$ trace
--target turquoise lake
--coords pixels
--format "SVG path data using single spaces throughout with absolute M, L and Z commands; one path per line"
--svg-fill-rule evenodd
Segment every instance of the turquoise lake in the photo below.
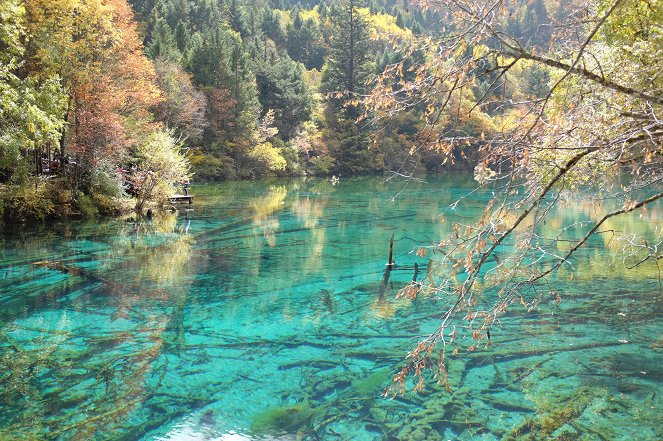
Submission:
M 193 186 L 195 209 L 157 215 L 150 221 L 61 222 L 44 227 L 4 228 L 0 252 L 0 440 L 485 440 L 508 439 L 613 440 L 663 440 L 663 296 L 657 266 L 651 262 L 626 271 L 617 244 L 604 235 L 592 239 L 574 258 L 575 274 L 563 269 L 549 282 L 562 298 L 558 304 L 548 297 L 530 314 L 516 305 L 493 330 L 490 348 L 460 353 L 449 360 L 451 395 L 430 380 L 424 391 L 390 399 L 381 396 L 418 338 L 435 329 L 443 307 L 430 299 L 396 300 L 396 291 L 412 279 L 414 262 L 425 268 L 427 260 L 414 253 L 418 246 L 434 244 L 450 235 L 454 222 L 472 223 L 480 214 L 490 192 L 474 192 L 452 211 L 448 206 L 475 188 L 471 176 L 457 175 L 408 185 L 379 178 L 342 179 L 337 186 L 320 179 L 295 179 Z M 663 221 L 662 204 L 613 222 L 605 228 L 627 229 L 660 240 Z M 568 204 L 552 213 L 547 225 L 551 230 L 595 217 L 592 209 L 581 204 Z M 392 272 L 390 289 L 380 289 L 392 233 L 395 238 L 395 262 L 403 269 Z

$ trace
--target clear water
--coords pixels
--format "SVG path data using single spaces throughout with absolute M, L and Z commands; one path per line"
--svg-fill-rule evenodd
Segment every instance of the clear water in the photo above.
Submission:
M 575 259 L 577 270 L 573 280 L 563 271 L 553 283 L 564 299 L 559 304 L 544 302 L 539 310 L 528 314 L 516 308 L 493 333 L 491 348 L 458 355 L 450 364 L 452 395 L 429 382 L 424 393 L 389 399 L 380 396 L 418 336 L 434 329 L 440 306 L 423 297 L 415 301 L 395 300 L 394 291 L 412 278 L 412 271 L 394 271 L 390 293 L 378 289 L 387 257 L 389 236 L 395 234 L 396 262 L 403 267 L 427 262 L 410 251 L 417 246 L 446 238 L 455 219 L 469 223 L 489 195 L 476 193 L 443 220 L 439 216 L 450 203 L 473 188 L 469 177 L 457 176 L 409 186 L 395 201 L 389 199 L 403 188 L 379 178 L 345 179 L 336 187 L 321 179 L 240 183 L 195 188 L 195 211 L 159 216 L 150 222 L 61 223 L 46 229 L 5 232 L 0 253 L 0 439 L 299 440 L 571 439 L 576 440 L 663 440 L 663 300 L 655 264 L 626 272 L 620 262 L 610 263 L 615 246 L 596 238 Z M 618 229 L 622 223 L 647 235 L 660 235 L 662 211 L 659 207 L 609 225 Z M 586 206 L 569 206 L 554 215 L 549 228 L 594 216 Z

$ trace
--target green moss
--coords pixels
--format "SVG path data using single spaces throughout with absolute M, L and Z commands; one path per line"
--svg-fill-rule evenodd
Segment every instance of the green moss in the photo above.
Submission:
M 303 426 L 311 417 L 314 412 L 307 400 L 292 406 L 279 407 L 268 410 L 255 416 L 251 425 L 251 430 L 258 433 L 262 433 L 274 431 L 293 431 Z
M 362 397 L 373 395 L 378 391 L 382 392 L 382 389 L 386 387 L 386 384 L 393 372 L 389 370 L 384 370 L 370 375 L 364 379 L 356 381 L 353 385 L 352 389 L 354 395 Z
M 550 437 L 556 431 L 571 422 L 580 417 L 595 396 L 590 388 L 584 387 L 577 391 L 565 401 L 563 405 L 556 403 L 554 407 L 540 410 L 538 414 L 533 417 L 528 417 L 520 424 L 512 429 L 510 433 L 505 436 L 504 440 L 535 439 Z

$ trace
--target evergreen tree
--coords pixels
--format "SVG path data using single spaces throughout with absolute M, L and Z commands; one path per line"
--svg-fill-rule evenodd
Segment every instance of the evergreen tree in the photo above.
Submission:
M 335 161 L 335 172 L 349 173 L 354 175 L 363 173 L 380 171 L 384 169 L 384 158 L 377 149 L 370 150 L 368 146 L 369 139 L 365 129 L 358 125 L 353 120 L 337 119 L 338 115 L 332 109 L 328 108 L 326 118 L 328 127 L 323 133 L 324 140 L 329 150 Z
M 171 29 L 174 29 L 179 21 L 185 22 L 189 21 L 190 3 L 188 0 L 165 0 L 157 2 L 157 3 L 153 12 L 159 16 L 166 19 L 167 22 Z
M 188 54 L 188 68 L 193 75 L 196 84 L 206 87 L 215 87 L 216 85 L 228 82 L 228 68 L 224 62 L 227 58 L 227 48 L 229 45 L 227 41 L 227 33 L 222 27 L 214 30 L 210 30 L 204 33 L 196 33 L 192 37 Z
M 302 61 L 308 69 L 322 69 L 324 62 L 325 52 L 323 35 L 317 22 L 313 19 L 307 19 L 304 23 L 301 31 L 302 39 L 305 43 L 302 49 L 304 56 L 304 60 Z
M 248 37 L 253 39 L 257 39 L 261 38 L 262 28 L 262 18 L 265 13 L 262 1 L 256 0 L 244 0 L 244 4 L 246 13 L 246 22 Z
M 421 35 L 424 33 L 424 29 L 423 28 L 419 23 L 415 21 L 412 24 L 410 27 L 414 35 Z
M 154 59 L 161 58 L 169 60 L 177 63 L 181 58 L 181 54 L 179 50 L 172 31 L 166 20 L 160 17 L 158 17 L 152 32 L 150 41 L 146 48 L 146 51 L 149 56 Z
M 401 28 L 405 28 L 405 22 L 401 13 L 398 10 L 396 17 L 396 25 L 400 27 Z
M 528 6 L 528 14 L 532 17 L 531 20 L 533 27 L 531 34 L 532 43 L 542 47 L 547 47 L 550 41 L 552 35 L 551 28 L 551 19 L 548 13 L 545 3 L 541 0 L 536 0 Z
M 248 36 L 249 32 L 246 14 L 246 10 L 240 1 L 236 0 L 231 0 L 228 4 L 227 8 L 228 21 L 232 29 L 240 33 L 243 38 Z
M 292 61 L 285 53 L 279 57 L 274 54 L 276 61 L 271 55 L 264 61 L 260 63 L 256 69 L 256 76 L 259 92 L 259 98 L 264 111 L 275 110 L 275 124 L 282 139 L 286 141 L 292 137 L 300 124 L 310 119 L 313 105 L 311 92 L 305 80 L 303 65 Z
M 229 98 L 233 101 L 234 113 L 233 136 L 239 136 L 249 134 L 255 124 L 259 108 L 255 79 L 254 75 L 250 68 L 246 52 L 241 40 L 237 34 L 226 28 L 221 27 L 202 34 L 196 34 L 192 40 L 189 58 L 189 67 L 197 84 L 213 89 L 229 91 Z
M 237 117 L 238 123 L 237 128 L 238 130 L 237 135 L 243 134 L 241 131 L 251 129 L 260 109 L 257 92 L 255 76 L 249 65 L 249 60 L 243 44 L 240 40 L 235 40 L 231 49 L 230 62 L 231 81 L 230 88 L 232 96 L 236 103 Z
M 328 58 L 323 70 L 322 83 L 322 91 L 328 93 L 339 92 L 344 94 L 343 102 L 333 101 L 336 106 L 345 104 L 345 111 L 348 118 L 353 119 L 359 116 L 360 110 L 357 105 L 348 104 L 356 99 L 367 90 L 367 82 L 370 71 L 370 51 L 369 30 L 366 21 L 358 11 L 358 0 L 342 0 L 338 7 L 338 13 L 333 16 L 334 31 Z
M 326 20 L 329 16 L 330 12 L 329 7 L 325 2 L 321 2 L 318 7 L 318 11 L 322 20 Z
M 188 49 L 190 40 L 190 34 L 185 23 L 179 22 L 175 28 L 174 37 L 177 47 L 181 53 L 185 53 Z
M 366 129 L 358 125 L 355 121 L 362 113 L 362 108 L 357 102 L 362 94 L 366 93 L 371 67 L 369 32 L 367 22 L 358 12 L 358 0 L 344 0 L 335 6 L 336 11 L 332 13 L 333 31 L 328 58 L 323 69 L 321 91 L 329 94 L 325 115 L 326 127 L 324 137 L 332 154 L 336 161 L 336 170 L 355 174 L 363 172 L 381 169 L 384 164 L 375 151 L 368 150 L 368 134 Z
M 143 20 L 147 19 L 150 15 L 151 11 L 153 10 L 155 6 L 156 0 L 130 0 L 129 2 L 136 14 L 136 17 Z
M 190 11 L 190 20 L 188 24 L 189 29 L 201 31 L 214 27 L 219 26 L 223 19 L 220 8 L 220 3 L 215 0 L 195 0 Z
M 309 19 L 302 21 L 301 17 L 297 13 L 292 24 L 288 26 L 287 39 L 287 47 L 288 53 L 293 60 L 303 63 L 307 69 L 321 69 L 324 62 L 324 40 L 318 24 L 314 19 Z
M 550 77 L 550 73 L 548 69 L 544 69 L 537 65 L 532 65 L 523 70 L 523 76 L 522 91 L 527 94 L 539 98 L 541 98 L 545 96 L 549 90 Z
M 270 39 L 280 46 L 285 46 L 286 40 L 286 36 L 281 26 L 280 20 L 278 14 L 274 11 L 268 11 L 263 15 L 262 22 L 262 31 L 266 37 Z

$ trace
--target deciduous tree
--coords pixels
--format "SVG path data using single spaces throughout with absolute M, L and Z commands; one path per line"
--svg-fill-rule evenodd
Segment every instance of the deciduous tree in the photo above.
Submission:
M 406 109 L 414 103 L 426 103 L 428 128 L 422 131 L 421 143 L 449 156 L 459 149 L 478 148 L 479 162 L 475 170 L 477 182 L 495 192 L 476 225 L 455 225 L 451 236 L 429 246 L 440 255 L 439 279 L 432 283 L 410 284 L 399 295 L 412 298 L 423 292 L 433 295 L 443 307 L 439 329 L 421 341 L 410 354 L 392 393 L 404 388 L 408 374 L 416 376 L 416 388 L 423 387 L 423 374 L 430 370 L 443 385 L 446 381 L 445 359 L 465 346 L 471 351 L 490 342 L 490 330 L 511 305 L 518 302 L 529 311 L 548 298 L 557 299 L 559 294 L 544 285 L 559 267 L 573 267 L 575 252 L 595 236 L 605 234 L 604 228 L 613 218 L 643 209 L 663 197 L 663 127 L 660 116 L 663 111 L 663 77 L 657 73 L 663 69 L 663 35 L 658 31 L 663 24 L 663 8 L 658 0 L 596 0 L 589 2 L 564 2 L 565 12 L 548 11 L 546 28 L 555 31 L 551 39 L 556 45 L 549 50 L 525 32 L 515 36 L 507 18 L 522 2 L 503 0 L 488 3 L 475 0 L 423 0 L 416 2 L 454 19 L 454 31 L 437 41 L 422 41 L 421 47 L 427 48 L 430 59 L 413 69 L 417 76 L 396 89 L 383 80 L 368 101 L 375 111 Z M 570 234 L 566 224 L 553 234 L 542 233 L 548 215 L 560 202 L 571 198 L 593 204 L 599 215 L 576 226 L 579 236 Z M 654 242 L 633 240 L 628 231 L 611 231 L 624 246 L 626 266 L 652 265 L 652 275 L 662 258 L 660 237 Z M 507 90 L 523 68 L 545 72 L 535 89 L 523 96 Z M 457 105 L 472 94 L 478 72 L 493 72 L 495 85 L 505 80 L 505 88 L 484 88 L 488 93 L 472 97 L 473 105 Z M 480 110 L 487 110 L 498 124 L 493 132 L 458 129 Z M 497 293 L 495 301 L 486 301 L 481 292 L 493 288 Z M 496 251 L 507 247 L 513 251 L 494 260 Z M 386 72 L 387 77 L 398 73 L 399 65 Z
M 31 157 L 36 154 L 35 150 L 44 147 L 48 144 L 56 145 L 64 126 L 63 116 L 66 100 L 59 78 L 55 75 L 30 75 L 26 72 L 20 72 L 22 65 L 26 63 L 24 42 L 26 35 L 26 11 L 18 0 L 9 0 L 0 4 L 0 182 L 19 181 L 26 177 Z
M 206 117 L 206 96 L 193 85 L 190 74 L 183 71 L 177 64 L 165 59 L 156 59 L 155 66 L 157 77 L 157 83 L 164 96 L 164 100 L 159 103 L 155 109 L 157 118 L 171 128 L 177 129 L 192 142 L 200 141 L 203 132 L 208 123 Z
M 145 139 L 138 143 L 133 154 L 133 159 L 137 167 L 135 175 L 137 196 L 136 203 L 136 209 L 141 212 L 148 201 L 155 200 L 164 201 L 174 193 L 179 182 L 188 172 L 189 165 L 188 160 L 184 154 L 182 144 L 175 138 L 173 133 L 165 130 L 160 130 L 151 133 Z

